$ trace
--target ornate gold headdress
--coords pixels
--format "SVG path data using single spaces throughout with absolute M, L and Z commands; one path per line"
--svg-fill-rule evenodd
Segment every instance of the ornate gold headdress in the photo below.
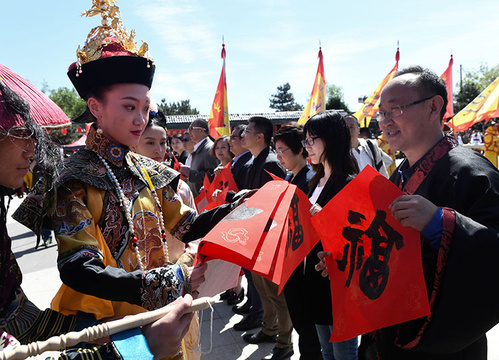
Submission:
M 149 59 L 148 50 L 148 44 L 143 41 L 139 50 L 134 40 L 135 31 L 128 32 L 123 25 L 119 8 L 116 4 L 116 0 L 92 0 L 92 8 L 82 13 L 82 16 L 91 17 L 98 15 L 102 16 L 101 25 L 93 28 L 89 33 L 82 49 L 78 45 L 77 54 L 78 61 L 80 65 L 101 58 L 103 48 L 112 43 L 118 43 L 127 51 L 132 54 Z

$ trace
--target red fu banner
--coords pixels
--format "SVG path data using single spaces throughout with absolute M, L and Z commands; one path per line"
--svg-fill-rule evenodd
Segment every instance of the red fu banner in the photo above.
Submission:
M 319 213 L 312 218 L 312 222 L 319 234 L 325 250 L 331 252 L 332 256 L 327 260 L 327 266 L 330 277 L 333 309 L 333 333 L 330 341 L 334 342 L 343 341 L 374 330 L 425 316 L 430 313 L 422 267 L 420 237 L 416 230 L 404 227 L 393 218 L 388 207 L 393 200 L 402 194 L 398 188 L 372 168 L 368 166 L 324 207 Z
M 317 243 L 319 238 L 311 223 L 309 210 L 310 204 L 307 197 L 294 185 L 282 180 L 275 180 L 267 183 L 248 200 L 236 208 L 207 234 L 200 243 L 198 249 L 198 255 L 203 262 L 212 259 L 220 259 L 234 263 L 263 276 L 277 284 L 280 292 L 292 272 Z

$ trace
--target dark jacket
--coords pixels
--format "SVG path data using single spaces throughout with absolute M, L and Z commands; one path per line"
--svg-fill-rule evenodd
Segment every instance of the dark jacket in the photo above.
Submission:
M 215 158 L 210 155 L 210 151 L 213 145 L 213 141 L 206 137 L 199 146 L 192 154 L 192 160 L 190 168 L 190 173 L 188 181 L 188 184 L 195 198 L 199 195 L 199 191 L 203 184 L 205 175 L 208 175 L 209 180 L 212 181 L 214 176 L 214 169 L 221 163 Z
M 242 190 L 245 179 L 246 180 L 249 169 L 252 163 L 253 159 L 252 153 L 248 151 L 242 155 L 236 162 L 231 165 L 231 169 L 233 177 L 237 185 L 239 190 Z
M 322 243 L 319 241 L 306 258 L 305 271 L 305 275 L 308 280 L 309 288 L 311 289 L 310 300 L 308 307 L 311 311 L 311 316 L 316 324 L 332 324 L 332 302 L 329 278 L 321 276 L 321 273 L 315 270 L 315 266 L 319 261 L 317 255 L 318 251 L 323 251 Z M 317 200 L 317 204 L 323 207 L 340 191 L 341 191 L 346 184 L 353 179 L 353 176 L 345 175 L 343 176 L 339 175 L 330 177 Z M 310 188 L 308 195 L 309 197 L 314 193 L 316 186 Z
M 266 183 L 272 180 L 272 176 L 267 173 L 267 171 L 283 179 L 287 176 L 285 171 L 278 160 L 276 155 L 269 146 L 261 151 L 259 155 L 254 159 L 248 172 L 247 180 L 244 183 L 244 189 L 259 189 Z

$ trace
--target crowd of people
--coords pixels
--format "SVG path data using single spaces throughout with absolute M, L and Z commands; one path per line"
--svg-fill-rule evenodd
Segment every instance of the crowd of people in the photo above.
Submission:
M 79 95 L 87 102 L 86 113 L 93 123 L 88 132 L 85 148 L 65 159 L 43 130 L 30 117 L 28 102 L 0 82 L 0 121 L 1 259 L 0 332 L 2 348 L 9 348 L 93 325 L 110 319 L 141 313 L 171 304 L 171 312 L 151 324 L 122 332 L 100 342 L 79 345 L 61 352 L 62 359 L 117 359 L 138 358 L 202 359 L 196 344 L 199 323 L 189 307 L 205 279 L 206 264 L 194 264 L 198 242 L 219 221 L 275 176 L 290 182 L 309 195 L 311 215 L 319 213 L 367 164 L 388 178 L 404 192 L 390 204 L 391 215 L 403 226 L 419 230 L 424 275 L 431 315 L 384 328 L 341 342 L 329 342 L 334 328 L 330 282 L 326 265 L 328 255 L 320 240 L 295 270 L 280 293 L 276 284 L 248 269 L 242 269 L 237 286 L 220 296 L 233 306 L 234 313 L 246 315 L 234 328 L 248 344 L 276 343 L 265 359 L 282 360 L 294 355 L 292 331 L 297 330 L 300 359 L 461 359 L 487 359 L 486 332 L 499 321 L 498 290 L 489 283 L 496 275 L 495 256 L 499 247 L 499 173 L 496 165 L 477 152 L 461 146 L 455 136 L 443 133 L 442 122 L 447 100 L 446 85 L 434 72 L 417 66 L 401 70 L 382 90 L 377 118 L 383 135 L 377 141 L 361 138 L 358 119 L 332 111 L 317 113 L 302 126 L 292 122 L 275 130 L 271 120 L 261 116 L 250 117 L 248 124 L 233 127 L 231 135 L 210 140 L 208 123 L 201 119 L 194 120 L 185 134 L 168 139 L 165 117 L 151 102 L 149 92 L 153 82 L 155 65 L 145 52 L 119 37 L 107 35 L 90 37 L 67 73 Z M 26 296 L 21 287 L 22 275 L 14 256 L 7 228 L 4 195 L 20 186 L 36 160 L 39 180 L 15 214 L 15 218 L 35 231 L 53 230 L 57 241 L 59 274 L 63 283 L 47 310 L 38 309 Z M 211 180 L 225 167 L 230 167 L 239 192 L 228 193 L 224 204 L 198 214 L 194 200 L 201 191 L 205 177 Z M 168 141 L 173 149 L 179 173 L 166 163 Z M 496 141 L 497 129 L 494 123 L 482 138 L 485 144 Z M 403 152 L 405 158 L 395 170 L 395 151 Z M 242 275 L 246 278 L 247 288 L 242 289 Z M 221 192 L 210 194 L 216 200 Z

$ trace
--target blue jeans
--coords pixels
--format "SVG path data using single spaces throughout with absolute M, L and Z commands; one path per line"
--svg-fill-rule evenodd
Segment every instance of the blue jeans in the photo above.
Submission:
M 317 332 L 321 346 L 322 356 L 324 360 L 358 360 L 358 339 L 357 337 L 341 342 L 335 342 L 333 343 L 329 342 L 333 329 L 333 326 L 327 325 L 323 325 L 315 324 Z

